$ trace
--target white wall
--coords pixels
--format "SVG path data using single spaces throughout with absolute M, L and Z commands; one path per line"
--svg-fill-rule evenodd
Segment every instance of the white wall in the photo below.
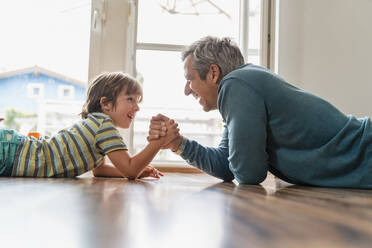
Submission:
M 358 116 L 372 116 L 372 0 L 280 0 L 279 7 L 278 73 L 292 83 L 316 94 L 328 100 L 344 112 Z

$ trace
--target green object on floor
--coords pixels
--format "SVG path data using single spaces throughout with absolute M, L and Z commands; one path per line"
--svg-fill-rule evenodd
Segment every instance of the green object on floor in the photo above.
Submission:
M 17 154 L 17 149 L 21 143 L 22 141 L 22 136 L 13 130 L 4 129 L 0 129 L 0 176 L 11 176 L 11 175 L 14 159 Z

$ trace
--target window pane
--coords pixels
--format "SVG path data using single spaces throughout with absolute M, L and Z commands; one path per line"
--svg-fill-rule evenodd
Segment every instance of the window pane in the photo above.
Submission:
M 144 95 L 144 99 L 143 101 L 144 105 L 156 108 L 169 107 L 201 109 L 198 103 L 190 97 L 185 97 L 183 89 L 186 81 L 184 77 L 183 64 L 180 52 L 155 51 L 139 50 L 137 52 L 137 69 L 139 77 L 143 80 Z
M 6 0 L 1 0 L 0 5 L 1 12 L 0 19 L 0 29 L 2 33 L 0 44 L 0 117 L 5 117 L 5 121 L 0 123 L 1 127 L 13 128 L 25 134 L 32 129 L 40 131 L 44 134 L 50 135 L 54 131 L 62 128 L 79 118 L 77 114 L 81 109 L 81 105 L 84 99 L 88 72 L 91 0 Z M 59 95 L 59 86 L 72 87 L 75 93 L 74 97 L 61 101 Z M 59 106 L 64 106 L 64 111 L 58 113 Z M 58 119 L 63 119 L 64 123 L 57 120 L 55 115 L 59 115 Z
M 261 4 L 262 0 L 249 0 L 249 35 L 248 33 L 249 41 L 249 48 L 252 49 L 260 49 L 261 45 L 261 34 L 260 36 L 261 30 Z
M 189 138 L 197 140 L 203 145 L 214 146 L 219 144 L 222 131 L 222 124 L 218 111 L 203 112 L 201 107 L 197 101 L 191 96 L 185 96 L 183 92 L 185 83 L 183 68 L 183 62 L 181 61 L 179 52 L 151 51 L 137 50 L 137 66 L 138 76 L 143 83 L 144 95 L 144 99 L 136 118 L 134 126 L 134 147 L 136 152 L 140 150 L 145 144 L 151 116 L 161 113 L 174 119 L 178 122 L 182 134 Z M 156 160 L 180 160 L 180 157 L 167 150 L 158 154 Z
M 34 87 L 33 92 L 34 90 L 33 95 L 38 96 L 39 96 L 40 89 L 39 88 L 35 88 Z
M 149 1 L 139 0 L 138 13 L 138 42 L 145 43 L 160 43 L 186 45 L 206 35 L 211 35 L 220 37 L 225 36 L 234 37 L 238 42 L 239 34 L 239 7 L 240 1 L 222 0 L 200 1 L 179 0 L 177 1 L 162 0 L 158 1 Z
M 248 56 L 248 63 L 250 63 L 258 65 L 260 64 L 260 57 L 258 56 Z
M 247 62 L 259 65 L 261 64 L 260 56 L 259 56 L 261 48 L 261 8 L 262 0 L 250 0 L 249 3 L 249 21 L 248 42 L 249 42 L 248 46 L 250 51 L 248 55 L 248 59 Z

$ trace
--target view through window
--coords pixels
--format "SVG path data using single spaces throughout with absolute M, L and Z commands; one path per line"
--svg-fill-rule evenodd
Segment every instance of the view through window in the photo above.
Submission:
M 179 124 L 181 132 L 185 137 L 193 139 L 206 146 L 217 146 L 220 141 L 223 125 L 218 111 L 203 112 L 201 106 L 191 96 L 187 97 L 183 94 L 185 82 L 181 56 L 182 46 L 188 45 L 200 38 L 209 35 L 220 37 L 227 36 L 233 38 L 238 44 L 242 35 L 249 35 L 249 47 L 248 62 L 260 65 L 261 17 L 261 0 L 249 0 L 248 16 L 241 16 L 241 1 L 218 0 L 202 1 L 168 0 L 150 1 L 138 0 L 137 48 L 136 59 L 137 77 L 142 81 L 144 90 L 144 99 L 134 125 L 134 152 L 139 151 L 145 144 L 149 123 L 151 116 L 161 113 L 175 119 Z M 167 162 L 178 164 L 182 159 L 168 150 L 164 150 L 157 154 L 156 160 L 163 163 Z M 249 33 L 240 32 L 240 25 L 242 18 L 249 18 Z
M 90 30 L 91 0 L 1 0 L 0 5 L 1 12 L 0 19 L 0 29 L 2 33 L 0 44 L 0 117 L 6 119 L 0 123 L 0 127 L 15 129 L 25 135 L 30 131 L 38 131 L 43 135 L 49 136 L 79 119 L 79 115 L 85 97 L 88 75 L 89 44 Z

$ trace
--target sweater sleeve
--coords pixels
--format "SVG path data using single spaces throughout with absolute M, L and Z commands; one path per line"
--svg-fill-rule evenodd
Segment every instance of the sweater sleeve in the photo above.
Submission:
M 228 159 L 229 163 L 229 168 L 239 183 L 248 184 L 256 184 L 260 183 L 266 178 L 268 169 L 268 156 L 266 152 L 266 142 L 267 134 L 266 127 L 267 119 L 264 98 L 252 88 L 250 87 L 248 83 L 236 78 L 229 78 L 223 82 L 219 90 L 218 97 L 218 104 L 219 110 L 227 126 L 229 137 L 228 143 L 229 155 Z
M 185 145 L 181 157 L 187 161 L 190 164 L 196 167 L 210 175 L 216 177 L 225 181 L 233 181 L 234 177 L 229 168 L 228 155 L 228 132 L 226 127 L 225 127 L 221 141 L 218 147 L 219 148 L 205 147 L 194 141 L 186 139 Z

